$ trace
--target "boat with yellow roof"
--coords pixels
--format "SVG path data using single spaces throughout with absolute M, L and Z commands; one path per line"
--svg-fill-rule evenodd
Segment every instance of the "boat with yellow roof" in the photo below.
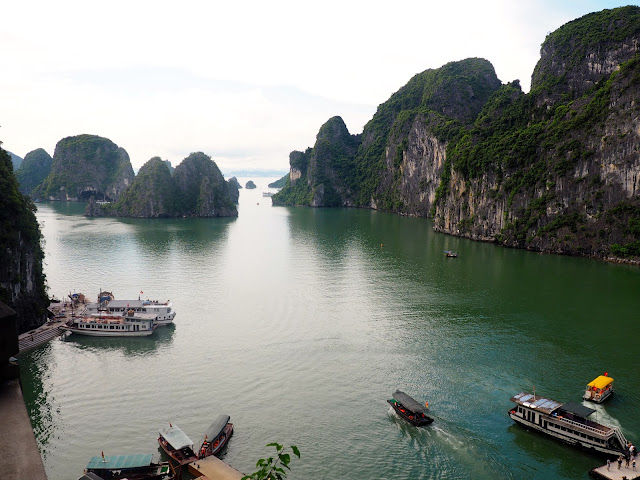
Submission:
M 613 393 L 613 385 L 614 379 L 608 376 L 608 371 L 604 375 L 599 376 L 587 385 L 583 399 L 599 403 L 603 402 L 607 398 Z

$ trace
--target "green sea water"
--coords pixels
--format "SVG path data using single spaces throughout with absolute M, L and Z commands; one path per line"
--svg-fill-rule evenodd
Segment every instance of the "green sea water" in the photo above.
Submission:
M 219 414 L 229 414 L 236 428 L 223 459 L 241 472 L 252 473 L 257 459 L 271 452 L 263 446 L 272 441 L 298 445 L 303 458 L 293 460 L 291 479 L 588 479 L 588 471 L 605 460 L 517 426 L 507 417 L 511 396 L 525 390 L 560 401 L 580 401 L 585 384 L 606 371 L 615 379 L 616 394 L 596 411 L 597 420 L 620 426 L 629 439 L 640 444 L 640 358 L 640 268 L 515 250 L 434 233 L 430 221 L 359 209 L 321 209 L 274 207 L 262 193 L 270 180 L 255 179 L 257 190 L 242 189 L 237 219 L 99 219 L 82 217 L 83 205 L 71 203 L 39 203 L 37 215 L 45 235 L 45 270 L 51 294 L 61 297 L 79 291 L 93 299 L 101 289 L 112 291 L 117 298 L 171 299 L 177 312 L 175 323 L 147 338 L 111 339 L 68 336 L 20 356 L 21 376 L 27 406 L 50 480 L 79 478 L 91 455 L 160 452 L 156 441 L 158 428 L 169 421 L 179 426 L 196 442 Z M 428 401 L 435 423 L 420 430 L 395 417 L 386 401 L 397 387 L 420 401 Z M 458 259 L 445 258 L 444 250 L 458 251 Z

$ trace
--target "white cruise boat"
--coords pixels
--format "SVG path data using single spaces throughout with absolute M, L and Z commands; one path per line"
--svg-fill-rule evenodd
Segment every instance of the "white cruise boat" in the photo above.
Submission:
M 617 456 L 626 454 L 627 441 L 619 428 L 606 425 L 587 419 L 595 410 L 574 402 L 562 403 L 525 392 L 510 398 L 517 405 L 508 412 L 511 419 L 527 427 L 541 432 L 572 445 L 587 448 L 605 454 Z
M 108 314 L 112 314 L 121 315 L 125 312 L 132 311 L 136 313 L 154 314 L 156 317 L 155 323 L 160 326 L 173 323 L 176 313 L 172 308 L 172 304 L 170 300 L 163 301 L 153 300 L 117 300 L 108 292 L 102 292 L 98 298 L 99 302 L 86 304 L 85 315 Z
M 68 323 L 60 328 L 72 333 L 90 336 L 113 337 L 130 337 L 147 336 L 152 334 L 158 326 L 155 322 L 155 314 L 127 312 L 123 314 L 118 315 L 114 314 L 96 315 L 77 317 L 72 318 Z

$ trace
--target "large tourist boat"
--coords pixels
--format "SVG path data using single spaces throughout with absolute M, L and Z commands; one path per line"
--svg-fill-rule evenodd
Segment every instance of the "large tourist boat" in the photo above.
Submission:
M 153 463 L 153 454 L 114 455 L 112 456 L 104 456 L 104 453 L 101 457 L 93 456 L 85 469 L 85 475 L 92 473 L 104 480 L 168 480 L 174 477 L 168 462 Z
M 147 336 L 153 334 L 158 325 L 155 322 L 157 316 L 153 314 L 146 314 L 142 313 L 136 314 L 132 311 L 128 311 L 123 314 L 117 315 L 104 315 L 100 314 L 78 317 L 72 317 L 67 324 L 60 327 L 62 329 L 72 333 L 89 336 L 114 337 L 132 337 Z
M 434 419 L 426 415 L 427 404 L 423 405 L 402 391 L 396 390 L 392 395 L 393 398 L 388 400 L 387 401 L 399 416 L 410 423 L 416 426 L 424 426 L 432 423 Z
M 168 427 L 165 426 L 159 429 L 158 443 L 168 456 L 180 465 L 183 465 L 195 461 L 198 457 L 193 449 L 193 442 L 180 428 L 169 423 Z
M 587 385 L 582 399 L 600 403 L 607 399 L 613 392 L 613 378 L 609 377 L 607 373 L 599 376 Z
M 89 315 L 102 314 L 120 314 L 131 311 L 136 313 L 153 314 L 157 316 L 155 321 L 157 325 L 166 325 L 172 323 L 175 317 L 176 313 L 170 300 L 163 301 L 155 300 L 142 300 L 139 298 L 136 300 L 116 300 L 111 292 L 100 292 L 97 303 L 87 303 L 85 313 Z
M 227 443 L 233 433 L 233 425 L 230 421 L 230 415 L 220 415 L 209 427 L 206 431 L 198 453 L 199 458 L 203 458 L 212 455 L 218 455 Z
M 595 410 L 574 402 L 562 403 L 525 392 L 521 392 L 510 399 L 517 405 L 508 411 L 510 418 L 526 427 L 544 433 L 571 445 L 587 448 L 604 454 L 617 456 L 626 454 L 627 441 L 620 429 L 599 423 L 588 418 Z

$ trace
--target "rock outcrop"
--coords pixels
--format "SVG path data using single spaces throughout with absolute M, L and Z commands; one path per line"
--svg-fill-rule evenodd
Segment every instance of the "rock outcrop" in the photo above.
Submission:
M 44 149 L 40 148 L 28 153 L 15 173 L 19 183 L 21 193 L 31 196 L 31 192 L 47 178 L 51 171 L 53 159 Z
M 6 151 L 0 148 L 0 219 L 0 300 L 8 305 L 17 313 L 18 323 L 17 328 L 18 334 L 36 327 L 46 322 L 46 310 L 49 304 L 46 292 L 45 278 L 42 270 L 43 252 L 41 246 L 41 235 L 35 215 L 35 207 L 31 201 L 20 193 L 18 183 L 14 174 L 10 156 Z
M 14 172 L 18 170 L 21 165 L 23 161 L 23 159 L 17 155 L 9 151 L 7 151 L 11 158 L 12 163 Z
M 87 200 L 92 196 L 110 201 L 116 201 L 125 188 L 129 186 L 135 177 L 128 154 L 123 148 L 119 147 L 110 140 L 98 136 L 85 134 L 62 139 L 57 144 L 54 152 L 51 172 L 45 180 L 33 191 L 32 196 L 37 199 L 83 201 Z
M 381 106 L 358 138 L 348 140 L 335 117 L 323 126 L 313 149 L 291 153 L 289 184 L 273 197 L 274 204 L 361 206 L 404 214 L 433 217 L 436 231 L 540 251 L 610 258 L 640 258 L 640 41 L 640 7 L 624 7 L 590 14 L 571 22 L 548 35 L 541 49 L 541 58 L 533 73 L 531 91 L 524 95 L 517 80 L 503 85 L 488 60 L 468 59 L 418 74 Z
M 210 157 L 202 153 L 193 153 L 179 164 L 171 175 L 167 163 L 158 157 L 153 158 L 143 165 L 134 181 L 122 194 L 119 201 L 105 204 L 97 201 L 95 197 L 91 198 L 84 215 L 91 216 L 137 217 L 146 218 L 173 217 L 184 216 L 211 217 L 238 216 L 233 197 L 233 188 L 225 180 L 217 166 Z
M 255 183 L 251 180 L 250 180 L 246 182 L 245 187 L 247 189 L 255 189 L 256 187 Z

